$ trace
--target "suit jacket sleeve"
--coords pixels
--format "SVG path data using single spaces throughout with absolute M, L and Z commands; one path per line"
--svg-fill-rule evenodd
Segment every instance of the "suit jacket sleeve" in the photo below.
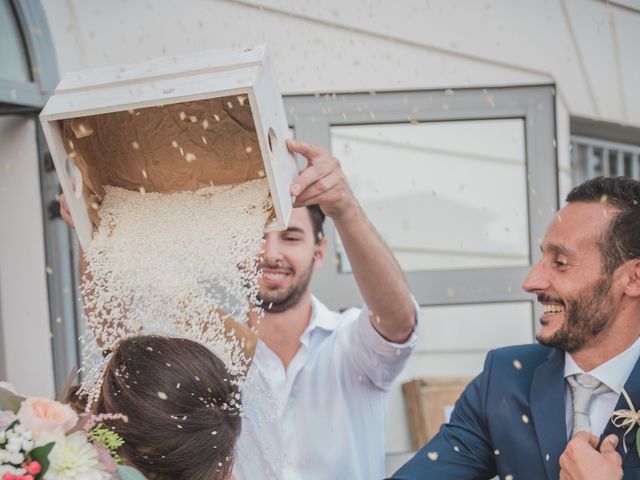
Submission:
M 494 451 L 491 444 L 486 418 L 486 409 L 488 386 L 493 358 L 493 353 L 489 352 L 486 358 L 483 372 L 468 385 L 456 403 L 449 423 L 442 426 L 438 434 L 431 440 L 410 460 L 393 475 L 392 480 L 444 479 L 449 480 L 469 480 L 492 479 L 497 473 Z

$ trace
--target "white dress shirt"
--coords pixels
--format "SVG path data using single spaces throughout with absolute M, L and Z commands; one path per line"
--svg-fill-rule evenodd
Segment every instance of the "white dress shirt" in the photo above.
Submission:
M 365 480 L 378 479 L 384 477 L 384 424 L 388 391 L 393 381 L 405 365 L 416 344 L 416 333 L 405 344 L 394 344 L 383 339 L 371 325 L 367 308 L 347 310 L 343 313 L 332 312 L 314 297 L 310 322 L 300 339 L 302 345 L 286 370 L 278 357 L 262 342 L 258 343 L 250 374 L 243 392 L 244 416 L 241 435 L 238 444 L 234 474 L 235 480 L 319 480 L 336 479 Z
M 564 375 L 565 379 L 571 375 L 587 373 L 609 387 L 612 391 L 593 396 L 589 414 L 592 432 L 595 435 L 600 436 L 606 427 L 615 408 L 619 397 L 626 382 L 640 356 L 640 338 L 638 338 L 628 349 L 592 370 L 585 373 L 575 362 L 569 353 L 565 352 L 565 360 Z M 567 435 L 569 439 L 573 426 L 573 411 L 571 391 L 566 380 L 565 381 L 566 421 Z

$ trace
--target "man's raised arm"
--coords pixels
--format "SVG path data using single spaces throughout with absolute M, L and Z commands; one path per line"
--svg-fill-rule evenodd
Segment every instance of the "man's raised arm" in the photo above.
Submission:
M 290 151 L 301 154 L 307 159 L 308 165 L 293 182 L 290 193 L 295 199 L 294 207 L 300 207 L 318 204 L 324 213 L 333 220 L 348 256 L 357 285 L 370 312 L 370 319 L 375 329 L 387 340 L 398 343 L 403 343 L 409 339 L 415 326 L 415 310 L 409 289 L 401 269 L 390 250 L 366 216 L 352 192 L 338 160 L 323 148 L 304 142 L 289 140 L 287 144 Z

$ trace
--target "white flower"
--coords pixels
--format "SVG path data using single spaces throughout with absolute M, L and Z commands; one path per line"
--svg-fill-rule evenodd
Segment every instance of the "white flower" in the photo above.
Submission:
M 22 444 L 21 449 L 26 452 L 28 452 L 34 448 L 34 441 L 23 437 L 22 440 Z
M 9 464 L 10 463 L 15 465 L 19 465 L 23 463 L 25 459 L 24 455 L 20 452 L 14 452 L 10 458 Z
M 24 456 L 22 453 L 9 451 L 5 449 L 0 449 L 0 464 L 13 464 L 18 465 L 24 462 Z
M 22 475 L 27 474 L 25 470 L 21 468 L 17 468 L 10 465 L 0 465 L 0 475 L 4 475 L 6 473 L 13 475 Z
M 15 436 L 10 438 L 4 448 L 8 451 L 13 453 L 14 452 L 20 452 L 22 443 L 20 437 Z
M 49 456 L 50 465 L 46 475 L 47 480 L 66 480 L 70 479 L 79 480 L 110 480 L 111 476 L 100 462 L 96 450 L 88 441 L 85 435 L 81 432 L 76 432 L 68 436 L 63 436 L 57 440 Z

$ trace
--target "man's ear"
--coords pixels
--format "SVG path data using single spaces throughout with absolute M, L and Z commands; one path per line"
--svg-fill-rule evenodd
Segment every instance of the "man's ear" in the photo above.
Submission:
M 625 289 L 625 294 L 630 297 L 640 298 L 640 259 L 633 259 L 628 262 L 627 275 Z
M 314 260 L 315 260 L 314 265 L 314 270 L 317 270 L 321 268 L 324 262 L 325 257 L 328 246 L 328 242 L 326 238 L 323 237 L 319 244 L 315 245 Z

